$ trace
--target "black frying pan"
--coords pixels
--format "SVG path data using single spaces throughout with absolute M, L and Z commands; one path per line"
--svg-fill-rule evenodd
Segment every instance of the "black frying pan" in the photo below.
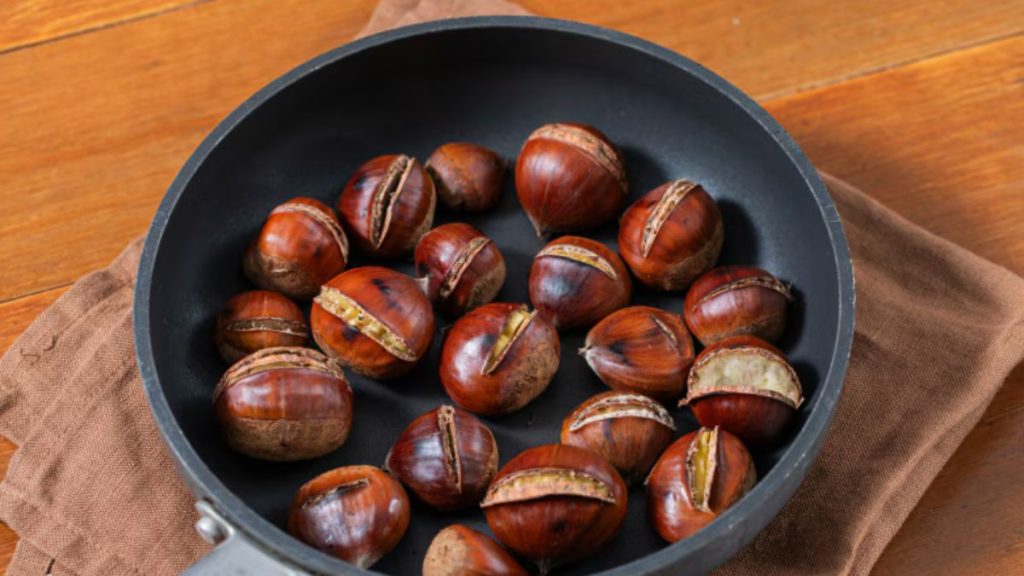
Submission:
M 216 128 L 182 168 L 158 210 L 142 256 L 135 303 L 135 330 L 139 364 L 155 419 L 182 474 L 204 506 L 200 531 L 211 538 L 228 540 L 201 568 L 211 574 L 230 564 L 248 564 L 249 573 L 354 573 L 358 571 L 291 538 L 282 529 L 292 495 L 303 482 L 332 467 L 363 462 L 380 466 L 391 443 L 412 417 L 448 401 L 436 375 L 440 334 L 430 355 L 407 377 L 384 384 L 353 376 L 357 414 L 350 440 L 335 453 L 314 461 L 284 464 L 260 462 L 232 453 L 222 441 L 211 405 L 211 391 L 225 368 L 211 342 L 213 316 L 231 295 L 250 288 L 239 269 L 243 250 L 273 206 L 295 195 L 313 196 L 333 205 L 345 180 L 360 163 L 378 154 L 403 152 L 423 158 L 438 144 L 454 140 L 478 141 L 512 159 L 531 129 L 550 121 L 579 121 L 600 127 L 624 152 L 632 200 L 667 179 L 685 177 L 702 183 L 721 205 L 726 233 L 721 263 L 757 264 L 794 284 L 797 299 L 782 346 L 794 363 L 808 398 L 787 441 L 778 449 L 756 453 L 760 481 L 750 495 L 697 535 L 670 547 L 661 542 L 646 521 L 643 488 L 632 489 L 628 524 L 606 551 L 559 574 L 673 574 L 706 572 L 730 557 L 767 524 L 800 484 L 826 433 L 842 386 L 853 334 L 854 289 L 848 248 L 834 206 L 808 160 L 781 127 L 754 102 L 719 77 L 678 54 L 623 34 L 575 23 L 525 17 L 490 17 L 443 21 L 394 30 L 346 45 L 300 66 L 251 97 Z M 584 333 L 564 335 L 561 369 L 549 390 L 519 413 L 487 421 L 497 435 L 503 463 L 526 447 L 557 441 L 560 422 L 573 406 L 604 388 L 576 354 Z M 508 261 L 509 275 L 499 300 L 527 302 L 526 275 L 533 256 L 541 246 L 517 202 L 510 177 L 496 214 L 465 219 L 496 240 Z M 416 574 L 431 538 L 445 525 L 460 521 L 487 530 L 479 511 L 441 515 L 415 505 L 412 525 L 399 547 L 373 568 L 386 574 Z M 680 312 L 683 295 L 638 291 L 633 300 Z M 674 410 L 682 432 L 696 428 L 687 410 Z M 614 245 L 614 223 L 589 235 Z M 440 211 L 437 222 L 464 218 Z M 411 274 L 410 261 L 393 264 Z

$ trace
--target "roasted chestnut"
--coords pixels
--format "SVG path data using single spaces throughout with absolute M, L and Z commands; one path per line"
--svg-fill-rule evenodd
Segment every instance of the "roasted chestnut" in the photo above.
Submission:
M 465 525 L 455 524 L 442 529 L 432 541 L 425 555 L 422 570 L 422 576 L 529 576 L 528 572 L 500 545 L 485 535 Z
M 436 203 L 433 183 L 419 163 L 414 159 L 404 155 L 387 155 L 374 158 L 358 168 L 346 185 L 337 202 L 337 210 L 352 235 L 353 242 L 365 253 L 376 257 L 392 258 L 409 253 L 422 236 L 432 225 Z
M 406 275 L 381 267 L 363 267 L 350 270 L 335 277 L 322 287 L 312 306 L 311 323 L 314 339 L 324 352 L 355 372 L 371 378 L 384 379 L 395 378 L 407 372 L 429 349 L 435 326 L 432 308 L 416 281 Z
M 489 527 L 499 541 L 518 554 L 536 563 L 541 574 L 545 574 L 554 566 L 578 561 L 597 552 L 616 535 L 624 522 L 627 510 L 627 487 L 613 467 L 597 454 L 575 446 L 557 445 L 543 445 L 523 451 L 500 470 L 481 504 Z
M 244 257 L 243 268 L 248 278 L 260 288 L 279 292 L 291 298 L 307 300 L 316 295 L 321 284 L 344 270 L 348 261 L 348 240 L 335 213 L 330 207 L 315 199 L 298 197 L 276 207 L 267 218 L 259 234 L 249 246 Z
M 349 433 L 353 414 L 352 392 L 339 365 L 318 351 L 296 347 L 278 347 L 259 350 L 232 365 L 217 384 L 213 394 L 216 415 L 228 444 L 232 449 L 252 457 L 275 461 L 290 461 L 317 457 L 336 449 L 344 443 Z
M 648 515 L 652 525 L 661 537 L 671 544 L 694 534 L 735 503 L 750 490 L 756 481 L 756 472 L 750 453 L 737 437 L 716 427 L 699 429 L 680 438 L 667 449 L 655 465 L 646 482 Z
M 623 206 L 628 188 L 622 158 L 609 139 L 595 128 L 581 124 L 555 123 L 542 126 L 529 135 L 520 152 L 515 169 L 515 185 L 520 202 L 539 235 L 546 236 L 551 233 L 593 228 L 613 218 Z
M 459 319 L 450 329 L 442 349 L 440 368 L 441 381 L 450 397 L 461 407 L 474 413 L 486 415 L 503 415 L 518 410 L 538 396 L 546 389 L 558 368 L 560 347 L 557 331 L 548 321 L 523 304 L 493 303 L 479 307 Z
M 288 521 L 288 531 L 303 542 L 361 568 L 368 568 L 396 546 L 406 531 L 410 521 L 410 506 L 406 493 L 400 484 L 386 473 L 372 466 L 359 465 L 333 469 L 314 478 L 299 489 L 292 503 Z
M 225 361 L 232 363 L 257 350 L 270 347 L 305 345 L 308 341 L 308 329 L 302 311 L 289 299 L 275 292 L 256 290 L 239 294 L 229 299 L 217 318 L 214 339 L 219 352 Z
M 679 405 L 688 404 L 701 425 L 707 427 L 719 426 L 750 444 L 763 444 L 772 442 L 780 436 L 803 401 L 801 384 L 793 368 L 779 350 L 767 342 L 751 336 L 734 336 L 720 341 L 704 349 L 697 357 L 689 373 L 687 395 Z
M 616 311 L 602 320 L 589 331 L 580 354 L 599 378 L 612 389 L 643 394 L 663 402 L 676 401 L 685 391 L 686 378 L 695 354 L 692 340 L 680 316 L 649 306 L 632 306 Z
M 632 484 L 644 478 L 660 455 L 672 440 L 676 426 L 670 414 L 661 404 L 646 396 L 633 393 L 610 391 L 592 397 L 576 408 L 563 422 L 561 433 L 561 443 L 590 450 L 604 457 L 619 473 L 627 484 Z
M 496 471 L 498 462 L 498 446 L 492 433 L 486 426 L 468 412 L 449 406 L 442 406 L 416 418 L 402 433 L 387 455 L 385 467 L 390 473 L 424 502 L 433 508 L 444 511 L 460 509 L 479 503 Z
M 638 279 L 644 284 L 657 289 L 669 291 L 685 289 L 699 276 L 714 266 L 723 245 L 723 230 L 721 216 L 716 203 L 700 185 L 684 180 L 676 180 L 662 185 L 649 192 L 626 210 L 620 224 L 618 243 L 620 254 Z
M 479 212 L 493 209 L 500 199 L 502 181 L 506 167 L 504 159 L 492 150 L 476 144 L 461 142 L 454 142 L 442 145 L 434 151 L 425 163 L 426 170 L 433 180 L 439 200 L 449 209 L 471 212 Z
M 496 244 L 481 232 L 468 224 L 450 223 L 435 228 L 424 235 L 416 246 L 414 257 L 417 274 L 425 285 L 428 297 L 448 315 L 457 316 L 493 300 L 497 295 L 505 280 L 506 272 L 505 262 Z
M 792 297 L 789 287 L 764 270 L 754 267 L 726 266 L 713 269 L 696 280 L 687 293 L 684 306 L 685 321 L 692 332 L 706 347 L 729 336 L 749 335 L 773 342 L 783 334 L 786 322 L 786 307 Z
M 547 319 L 559 330 L 590 326 L 615 310 L 628 304 L 632 291 L 632 285 L 628 270 L 617 255 L 600 242 L 576 236 L 564 236 L 549 243 L 537 254 L 531 267 L 528 284 L 531 303 L 539 313 Z

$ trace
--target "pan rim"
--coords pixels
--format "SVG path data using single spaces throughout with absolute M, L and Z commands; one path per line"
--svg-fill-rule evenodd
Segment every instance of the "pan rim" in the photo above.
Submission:
M 190 156 L 169 187 L 156 212 L 142 251 L 134 297 L 133 320 L 137 361 L 146 395 L 162 438 L 178 470 L 197 498 L 208 499 L 229 522 L 263 549 L 289 563 L 316 573 L 368 573 L 305 545 L 252 510 L 217 478 L 189 443 L 171 409 L 160 383 L 151 340 L 150 295 L 154 267 L 167 222 L 185 189 L 211 152 L 252 112 L 287 87 L 337 61 L 378 46 L 419 36 L 474 29 L 526 29 L 582 36 L 639 52 L 668 64 L 708 85 L 754 119 L 780 147 L 804 180 L 818 206 L 829 235 L 836 264 L 838 331 L 827 373 L 823 376 L 813 411 L 771 471 L 754 488 L 751 493 L 696 535 L 630 562 L 599 573 L 603 576 L 618 576 L 668 568 L 708 551 L 713 541 L 732 541 L 736 551 L 764 528 L 790 498 L 798 485 L 785 488 L 785 481 L 794 474 L 802 478 L 817 455 L 833 417 L 842 390 L 853 341 L 855 297 L 852 263 L 843 227 L 833 201 L 813 165 L 780 124 L 748 96 L 712 71 L 676 52 L 628 34 L 578 22 L 531 16 L 483 16 L 434 21 L 395 29 L 364 37 L 315 57 L 279 77 L 251 96 L 221 121 Z M 740 518 L 756 516 L 765 519 L 753 534 L 745 534 Z M 709 566 L 726 561 L 727 556 L 713 559 Z

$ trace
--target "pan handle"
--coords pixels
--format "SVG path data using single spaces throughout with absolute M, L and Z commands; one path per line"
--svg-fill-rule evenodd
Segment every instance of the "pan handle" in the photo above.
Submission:
M 207 500 L 198 500 L 195 506 L 201 515 L 195 526 L 196 530 L 204 540 L 215 546 L 209 553 L 183 572 L 184 576 L 310 576 L 306 573 L 290 566 L 282 560 L 270 555 L 261 549 L 222 517 Z

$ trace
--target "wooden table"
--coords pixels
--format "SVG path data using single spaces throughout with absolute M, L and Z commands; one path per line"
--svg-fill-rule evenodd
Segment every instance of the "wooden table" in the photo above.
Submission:
M 309 58 L 346 41 L 368 20 L 376 0 L 286 2 L 279 0 L 7 0 L 0 4 L 0 249 L 4 280 L 0 285 L 0 349 L 6 349 L 31 320 L 81 276 L 108 263 L 131 238 L 143 233 L 172 177 L 205 134 L 236 105 L 273 78 Z M 819 167 L 852 182 L 914 222 L 1021 274 L 1024 266 L 1024 1 L 813 0 L 762 2 L 734 0 L 566 0 L 556 3 L 520 0 L 525 7 L 541 15 L 579 20 L 622 30 L 668 46 L 707 65 L 759 100 L 793 135 Z M 1021 574 L 1024 553 L 1024 367 L 1017 368 L 982 421 L 942 472 L 876 567 L 875 574 Z M 13 532 L 0 525 L 0 561 L 6 566 L 17 540 Z M 0 470 L 4 470 L 16 446 L 0 441 Z

